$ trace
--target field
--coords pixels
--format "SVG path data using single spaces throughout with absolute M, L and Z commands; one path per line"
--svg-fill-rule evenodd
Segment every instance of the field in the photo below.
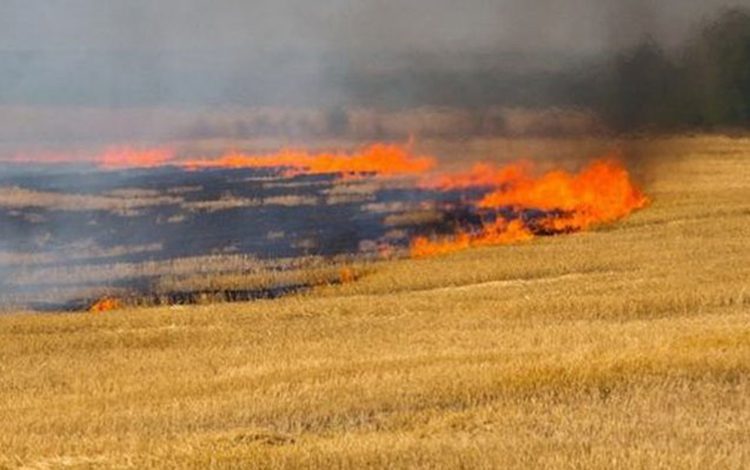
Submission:
M 541 238 L 511 246 L 468 250 L 442 257 L 376 263 L 356 282 L 320 287 L 311 292 L 272 301 L 116 311 L 103 314 L 0 315 L 0 469 L 180 468 L 184 469 L 247 468 L 719 468 L 750 468 L 750 202 L 750 139 L 697 137 L 627 142 L 626 150 L 652 204 L 615 225 L 577 234 Z M 524 154 L 587 155 L 601 150 L 602 143 L 543 141 L 520 144 L 487 140 L 458 143 L 423 142 L 424 149 L 439 155 Z

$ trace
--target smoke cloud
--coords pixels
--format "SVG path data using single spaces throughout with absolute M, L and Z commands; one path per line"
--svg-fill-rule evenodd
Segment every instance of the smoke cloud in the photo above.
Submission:
M 387 51 L 421 50 L 425 51 L 462 50 L 485 47 L 499 47 L 510 50 L 556 50 L 583 51 L 601 49 L 615 35 L 618 41 L 637 39 L 643 33 L 653 34 L 669 41 L 678 39 L 697 19 L 722 7 L 749 5 L 747 1 L 713 0 L 677 0 L 654 2 L 643 0 L 533 0 L 522 2 L 507 0 L 469 0 L 458 3 L 448 0 L 369 0 L 361 2 L 338 0 L 277 2 L 270 0 L 225 0 L 214 2 L 202 0 L 133 0 L 126 2 L 101 2 L 94 0 L 70 0 L 59 2 L 4 2 L 0 9 L 0 48 L 7 50 L 33 50 L 104 51 L 127 50 L 157 51 L 176 56 L 179 51 L 226 50 L 240 57 L 264 51 L 296 48 L 308 52 L 349 48 L 358 51 L 374 50 Z
M 355 2 L 344 0 L 307 1 L 241 0 L 133 0 L 126 2 L 103 2 L 96 0 L 69 0 L 57 2 L 1 2 L 0 7 L 0 105 L 8 116 L 7 107 L 49 106 L 115 108 L 269 106 L 301 106 L 325 108 L 355 104 L 404 107 L 423 104 L 472 105 L 486 103 L 489 84 L 495 83 L 492 98 L 497 103 L 545 104 L 546 97 L 518 71 L 557 69 L 631 46 L 647 36 L 669 48 L 683 41 L 701 19 L 725 7 L 750 6 L 750 0 L 672 0 L 656 2 L 645 0 L 463 0 L 370 0 Z M 159 127 L 157 116 L 144 111 L 133 123 L 118 122 L 112 131 L 119 135 L 167 134 L 152 131 Z M 51 125 L 42 132 L 0 137 L 0 141 L 13 140 L 37 141 L 61 138 Z M 571 95 L 570 89 L 553 91 L 560 96 Z M 458 70 L 462 79 L 445 78 Z M 434 102 L 433 96 L 447 97 L 445 102 Z

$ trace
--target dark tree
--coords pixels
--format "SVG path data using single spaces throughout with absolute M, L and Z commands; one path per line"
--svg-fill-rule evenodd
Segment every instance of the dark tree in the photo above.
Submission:
M 677 93 L 677 84 L 681 82 L 678 69 L 656 43 L 649 39 L 634 48 L 619 54 L 613 61 L 611 74 L 604 97 L 603 111 L 608 122 L 615 129 L 625 131 L 636 131 L 646 129 L 662 129 L 677 126 L 683 114 L 680 98 Z
M 690 86 L 696 108 L 694 111 L 700 124 L 713 127 L 740 126 L 750 125 L 750 13 L 745 10 L 732 9 L 723 13 L 717 19 L 702 30 L 686 49 L 684 71 Z

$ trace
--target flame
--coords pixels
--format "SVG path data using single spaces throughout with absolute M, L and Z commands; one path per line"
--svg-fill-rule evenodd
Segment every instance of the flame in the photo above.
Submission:
M 110 170 L 114 169 L 135 168 L 153 168 L 163 166 L 174 162 L 174 153 L 172 149 L 168 148 L 163 148 L 141 149 L 133 147 L 112 147 L 97 155 L 95 159 L 100 168 Z
M 477 204 L 478 208 L 493 209 L 509 207 L 517 211 L 530 210 L 540 210 L 549 212 L 533 230 L 520 219 L 515 219 L 509 222 L 501 218 L 490 224 L 486 224 L 476 233 L 460 231 L 451 237 L 435 240 L 420 236 L 411 242 L 410 252 L 413 257 L 427 257 L 479 246 L 511 244 L 532 239 L 537 231 L 542 230 L 555 233 L 584 230 L 596 225 L 612 223 L 647 205 L 650 201 L 633 183 L 626 169 L 613 159 L 601 159 L 593 162 L 579 173 L 573 174 L 560 170 L 549 172 L 537 178 L 528 175 L 528 166 L 510 166 L 501 170 L 487 165 L 490 170 L 483 179 L 479 172 L 482 167 L 476 165 L 471 172 L 451 178 L 445 177 L 440 187 L 459 188 L 470 186 L 472 182 L 498 185 L 497 189 L 483 197 Z
M 547 218 L 545 222 L 546 227 L 555 231 L 580 230 L 595 225 L 614 222 L 645 206 L 649 201 L 632 182 L 627 170 L 620 164 L 610 159 L 596 160 L 576 175 L 560 170 L 550 172 L 539 178 L 523 176 L 515 180 L 508 186 L 497 190 L 484 197 L 477 205 L 482 208 L 496 208 L 510 206 L 519 209 L 530 208 L 548 211 L 558 210 L 568 214 L 564 216 Z
M 30 154 L 24 153 L 20 153 L 7 157 L 0 158 L 0 162 L 4 163 L 19 164 L 57 165 L 74 163 L 79 162 L 82 160 L 79 156 L 78 160 L 70 155 L 64 154 L 40 153 Z
M 88 164 L 94 164 L 100 168 L 106 170 L 137 168 L 153 168 L 174 163 L 175 157 L 174 150 L 168 147 L 144 148 L 132 146 L 117 146 L 103 149 L 100 153 L 95 154 L 87 153 L 80 154 L 60 153 L 52 154 L 48 153 L 26 154 L 18 154 L 4 158 L 0 158 L 0 161 L 9 163 L 22 164 L 54 165 L 83 163 Z
M 421 258 L 434 256 L 476 247 L 486 246 L 505 245 L 526 241 L 534 237 L 531 231 L 519 220 L 506 221 L 498 218 L 495 222 L 484 226 L 478 233 L 473 233 L 461 231 L 452 237 L 448 238 L 432 240 L 426 237 L 418 237 L 413 240 L 410 251 L 412 257 Z
M 441 239 L 418 237 L 411 242 L 410 253 L 416 257 L 430 256 L 478 246 L 509 244 L 528 240 L 541 233 L 556 233 L 584 230 L 597 225 L 612 223 L 647 205 L 650 200 L 634 185 L 626 168 L 612 158 L 598 159 L 577 173 L 556 170 L 534 177 L 532 164 L 523 161 L 503 166 L 486 162 L 476 163 L 469 171 L 461 173 L 429 173 L 437 168 L 434 157 L 417 155 L 411 152 L 411 147 L 379 143 L 354 153 L 313 153 L 303 150 L 284 150 L 268 154 L 252 154 L 229 152 L 216 158 L 198 158 L 182 161 L 176 159 L 174 150 L 167 148 L 114 147 L 88 158 L 104 169 L 143 168 L 173 165 L 190 170 L 221 168 L 283 168 L 287 175 L 306 174 L 337 174 L 348 177 L 365 174 L 385 177 L 404 176 L 418 176 L 417 187 L 442 191 L 476 188 L 486 193 L 471 203 L 478 210 L 510 209 L 516 214 L 507 218 L 498 217 L 476 230 L 459 229 L 453 236 Z M 81 159 L 63 155 L 40 157 L 44 161 L 56 163 L 81 161 Z M 547 214 L 530 221 L 524 220 L 523 211 L 541 211 Z M 388 257 L 396 250 L 388 245 L 381 249 L 381 256 Z M 15 161 L 33 161 L 33 157 L 23 156 Z M 120 304 L 110 298 L 103 306 Z M 346 282 L 346 276 L 342 273 L 342 282 Z
M 458 173 L 444 173 L 431 177 L 426 177 L 421 181 L 420 186 L 427 189 L 451 190 L 460 189 L 490 187 L 497 187 L 512 181 L 519 179 L 529 172 L 531 168 L 531 163 L 524 161 L 510 164 L 502 167 L 490 162 L 476 162 L 468 172 Z
M 354 174 L 375 174 L 385 176 L 424 174 L 435 166 L 435 158 L 414 156 L 404 148 L 396 145 L 374 144 L 362 152 L 351 155 L 343 154 L 312 154 L 305 151 L 283 150 L 275 154 L 261 155 L 252 155 L 235 152 L 229 153 L 216 159 L 197 159 L 184 162 L 183 166 L 189 169 L 220 168 L 287 168 L 291 174 L 322 174 L 329 173 Z
M 44 163 L 53 164 L 83 162 L 93 162 L 103 169 L 110 170 L 132 168 L 151 168 L 169 165 L 175 165 L 192 170 L 220 168 L 287 168 L 287 174 L 315 174 L 338 173 L 345 175 L 373 174 L 385 177 L 403 175 L 421 175 L 435 167 L 436 161 L 433 157 L 413 155 L 406 147 L 384 144 L 374 144 L 360 152 L 352 154 L 338 153 L 325 153 L 315 154 L 302 150 L 283 150 L 270 154 L 249 154 L 238 152 L 229 152 L 216 158 L 203 157 L 184 161 L 177 160 L 173 149 L 165 147 L 159 148 L 141 148 L 129 146 L 111 147 L 92 157 L 61 154 L 57 155 L 18 155 L 7 161 L 19 163 Z
M 340 284 L 347 284 L 356 281 L 356 276 L 352 270 L 347 266 L 345 266 L 340 269 L 339 278 Z
M 111 297 L 104 297 L 96 302 L 89 308 L 89 312 L 94 313 L 101 313 L 116 310 L 122 308 L 122 303 L 118 299 Z

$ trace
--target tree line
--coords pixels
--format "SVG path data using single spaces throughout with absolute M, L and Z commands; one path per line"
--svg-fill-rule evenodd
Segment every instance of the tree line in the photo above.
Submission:
M 619 53 L 612 61 L 605 79 L 591 88 L 594 92 L 588 97 L 595 108 L 599 108 L 607 123 L 615 129 L 626 131 L 649 129 L 662 130 L 674 130 L 696 128 L 747 128 L 750 124 L 750 11 L 735 9 L 725 11 L 704 27 L 677 51 L 667 52 L 654 41 L 646 40 L 629 50 Z

